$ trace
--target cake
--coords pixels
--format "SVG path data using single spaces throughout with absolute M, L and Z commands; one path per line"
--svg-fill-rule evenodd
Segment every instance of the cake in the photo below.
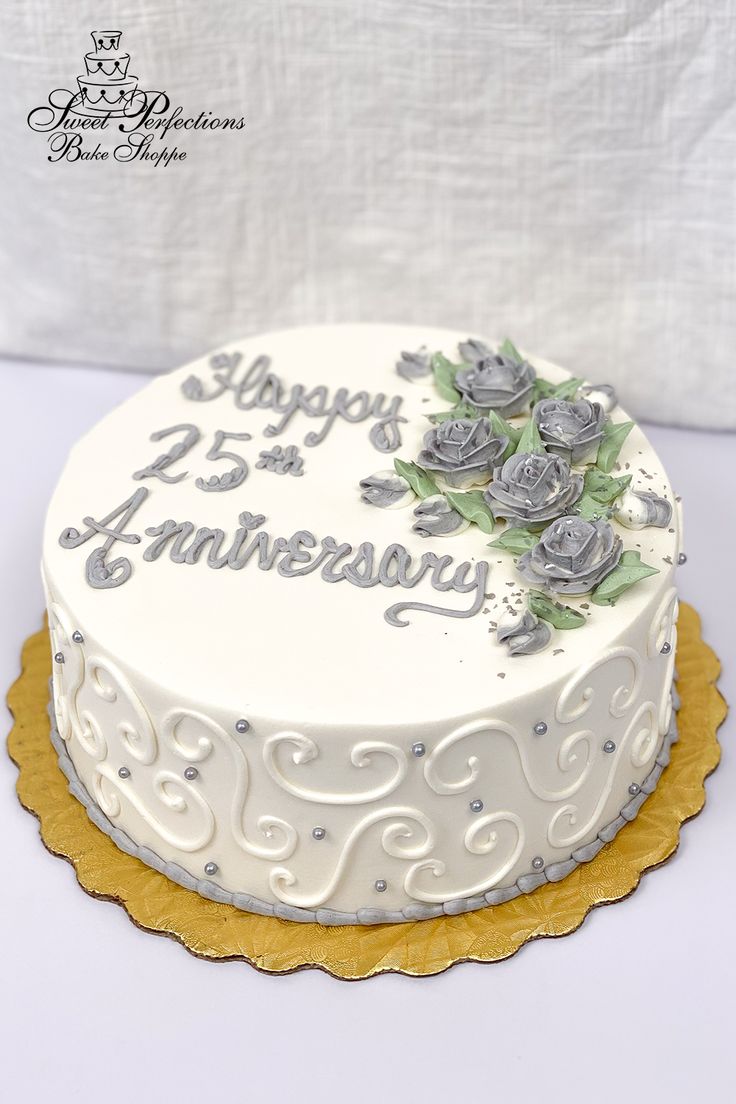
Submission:
M 120 51 L 121 31 L 91 31 L 94 49 L 85 54 L 85 73 L 77 78 L 79 89 L 75 104 L 75 110 L 97 115 L 119 116 L 129 112 L 135 101 L 138 78 L 127 73 L 131 55 Z
M 72 792 L 114 844 L 193 892 L 256 913 L 327 924 L 400 922 L 489 907 L 563 878 L 596 855 L 637 813 L 665 768 L 676 731 L 673 710 L 677 601 L 674 571 L 681 560 L 679 510 L 660 460 L 606 383 L 587 382 L 515 348 L 432 328 L 359 325 L 299 328 L 245 339 L 151 382 L 75 444 L 53 497 L 45 526 L 43 564 L 53 662 L 52 737 Z

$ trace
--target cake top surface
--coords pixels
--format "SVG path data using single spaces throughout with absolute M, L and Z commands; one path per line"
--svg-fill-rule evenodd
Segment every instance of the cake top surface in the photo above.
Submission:
M 104 419 L 73 448 L 48 510 L 43 557 L 46 583 L 87 638 L 180 704 L 207 703 L 242 717 L 279 717 L 284 725 L 419 725 L 480 712 L 570 674 L 622 639 L 634 619 L 652 619 L 669 591 L 679 550 L 678 513 L 663 466 L 638 426 L 615 432 L 628 418 L 618 405 L 606 414 L 607 389 L 582 392 L 562 368 L 515 352 L 494 357 L 462 333 L 420 327 L 356 326 L 302 328 L 251 337 L 156 379 Z M 448 358 L 409 357 L 422 347 Z

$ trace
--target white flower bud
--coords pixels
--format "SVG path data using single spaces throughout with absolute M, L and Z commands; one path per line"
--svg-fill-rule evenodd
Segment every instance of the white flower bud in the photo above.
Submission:
M 412 529 L 424 537 L 443 537 L 456 535 L 468 528 L 469 522 L 457 511 L 452 508 L 444 495 L 438 494 L 427 498 L 415 507 L 414 514 L 417 520 Z
M 593 384 L 584 386 L 580 390 L 580 395 L 592 402 L 598 403 L 606 414 L 609 414 L 618 404 L 617 394 L 613 386 L 606 384 Z
M 618 501 L 615 516 L 616 520 L 629 529 L 638 530 L 648 526 L 665 528 L 669 525 L 672 515 L 672 505 L 670 501 L 650 492 L 644 492 L 628 489 Z
M 382 469 L 365 478 L 360 481 L 361 498 L 365 503 L 382 508 L 392 509 L 406 507 L 415 501 L 416 497 L 407 480 L 392 469 Z
M 497 627 L 496 634 L 498 642 L 505 644 L 511 656 L 532 655 L 544 649 L 551 639 L 551 631 L 548 625 L 539 619 L 527 609 L 515 610 L 508 608 L 500 617 Z
M 434 377 L 431 365 L 431 354 L 425 345 L 415 352 L 402 351 L 400 359 L 396 365 L 396 371 L 404 379 L 412 383 L 428 386 L 434 384 Z

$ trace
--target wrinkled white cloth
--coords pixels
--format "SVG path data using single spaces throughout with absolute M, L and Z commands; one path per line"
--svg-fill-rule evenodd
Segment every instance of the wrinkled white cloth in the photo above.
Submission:
M 631 413 L 682 424 L 736 427 L 736 202 L 735 0 L 537 0 L 218 0 L 141 0 L 100 5 L 69 0 L 6 0 L 0 12 L 0 50 L 3 132 L 0 190 L 0 352 L 159 370 L 244 334 L 300 323 L 376 320 L 442 325 L 503 337 L 594 380 L 614 382 Z M 55 88 L 72 88 L 100 19 L 121 31 L 141 88 L 165 90 L 187 115 L 245 116 L 243 130 L 170 134 L 164 143 L 186 149 L 187 159 L 171 165 L 49 162 L 45 136 L 29 130 L 25 116 Z

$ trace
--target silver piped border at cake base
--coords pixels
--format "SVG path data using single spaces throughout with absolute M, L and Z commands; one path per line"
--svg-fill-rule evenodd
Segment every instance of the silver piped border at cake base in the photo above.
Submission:
M 411 903 L 400 910 L 389 910 L 373 907 L 360 908 L 356 913 L 342 912 L 327 908 L 311 910 L 280 903 L 274 904 L 262 901 L 248 894 L 226 890 L 211 879 L 197 879 L 177 864 L 164 861 L 149 848 L 135 843 L 125 832 L 115 827 L 91 797 L 79 778 L 64 742 L 58 734 L 52 698 L 48 706 L 51 728 L 51 741 L 58 756 L 59 767 L 67 778 L 69 791 L 85 808 L 92 823 L 108 836 L 117 847 L 178 884 L 210 900 L 231 905 L 243 911 L 304 923 L 317 923 L 328 926 L 365 925 L 406 922 L 434 918 L 444 915 L 457 915 L 506 902 L 522 894 L 531 892 L 546 882 L 559 882 L 579 865 L 592 860 L 606 843 L 610 842 L 625 825 L 634 820 L 644 802 L 654 790 L 664 769 L 669 762 L 671 747 L 678 739 L 675 710 L 652 769 L 641 784 L 636 794 L 626 803 L 617 817 L 599 831 L 595 839 L 574 851 L 570 858 L 522 875 L 513 886 L 491 890 L 481 895 L 455 899 L 442 904 Z M 675 707 L 677 703 L 676 691 L 673 695 Z

